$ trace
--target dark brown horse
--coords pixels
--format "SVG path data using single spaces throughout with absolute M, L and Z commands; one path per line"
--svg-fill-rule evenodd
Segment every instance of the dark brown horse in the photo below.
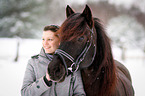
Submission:
M 87 95 L 88 96 L 134 96 L 134 91 L 133 89 L 130 75 L 127 69 L 122 64 L 117 61 L 114 60 L 112 54 L 110 43 L 110 39 L 108 38 L 102 25 L 99 19 L 95 18 L 92 17 L 92 14 L 90 9 L 87 5 L 82 13 L 75 13 L 68 5 L 66 9 L 67 17 L 67 18 L 63 23 L 60 28 L 59 32 L 61 40 L 60 46 L 59 48 L 54 55 L 54 57 L 51 63 L 49 64 L 48 69 L 48 73 L 50 74 L 50 78 L 55 81 L 59 81 L 67 75 L 68 75 L 69 71 L 74 72 L 80 69 L 81 71 L 84 88 Z

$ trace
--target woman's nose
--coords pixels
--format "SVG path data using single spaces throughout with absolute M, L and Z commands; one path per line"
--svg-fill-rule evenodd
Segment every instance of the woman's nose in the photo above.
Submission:
M 44 44 L 46 45 L 50 44 L 46 41 L 44 41 Z

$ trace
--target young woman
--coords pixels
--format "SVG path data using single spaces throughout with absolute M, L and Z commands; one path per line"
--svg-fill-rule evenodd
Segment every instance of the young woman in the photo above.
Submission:
M 23 83 L 23 85 L 21 91 L 21 95 L 24 96 L 73 96 L 85 96 L 85 93 L 83 87 L 80 71 L 79 71 L 75 73 L 74 72 L 74 76 L 73 80 L 71 80 L 71 76 L 66 77 L 64 81 L 59 83 L 53 82 L 52 82 L 47 73 L 47 67 L 51 60 L 52 60 L 55 50 L 59 47 L 60 41 L 59 37 L 56 32 L 59 28 L 58 26 L 54 25 L 49 25 L 51 26 L 46 26 L 43 31 L 42 40 L 42 44 L 43 46 L 41 50 L 40 54 L 33 56 L 32 57 L 28 62 L 26 69 L 24 78 Z M 70 85 L 70 82 L 73 82 L 72 85 Z M 70 86 L 74 86 L 72 87 L 70 89 Z

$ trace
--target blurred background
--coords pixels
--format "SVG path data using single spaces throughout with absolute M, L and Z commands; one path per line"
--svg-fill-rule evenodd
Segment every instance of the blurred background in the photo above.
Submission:
M 28 59 L 29 59 L 34 55 L 39 54 L 42 45 L 41 42 L 42 31 L 44 26 L 48 25 L 53 24 L 61 25 L 66 18 L 65 11 L 66 6 L 69 5 L 77 12 L 82 12 L 86 4 L 88 4 L 92 11 L 93 16 L 99 18 L 103 22 L 106 32 L 112 41 L 112 48 L 113 54 L 115 59 L 123 63 L 127 67 L 130 72 L 132 79 L 133 86 L 135 90 L 135 96 L 145 96 L 144 90 L 145 84 L 145 25 L 145 0 L 0 0 L 0 77 L 1 75 L 0 84 L 0 96 L 20 96 L 20 92 L 23 80 L 23 78 Z

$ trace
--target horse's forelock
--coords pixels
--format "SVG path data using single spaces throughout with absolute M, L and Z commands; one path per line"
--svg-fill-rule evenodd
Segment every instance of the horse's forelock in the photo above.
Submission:
M 80 36 L 81 36 L 87 33 L 87 27 L 86 29 L 87 24 L 85 20 L 84 19 L 86 18 L 82 17 L 79 13 L 75 13 L 77 14 L 74 14 L 67 18 L 61 26 L 59 30 L 61 41 L 68 41 Z

